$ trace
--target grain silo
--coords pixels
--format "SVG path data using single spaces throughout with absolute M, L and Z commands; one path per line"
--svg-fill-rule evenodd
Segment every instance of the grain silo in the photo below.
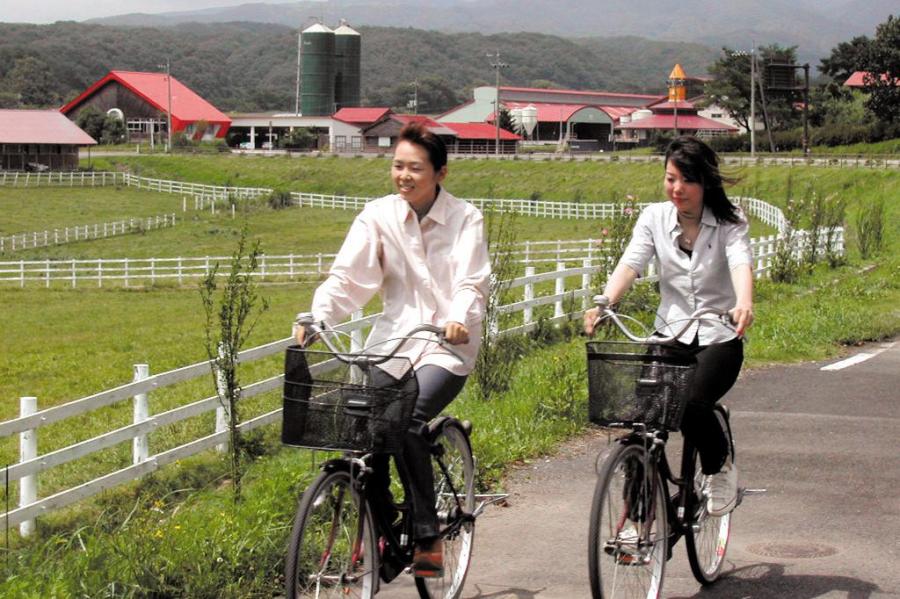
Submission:
M 335 33 L 330 28 L 317 23 L 304 30 L 301 34 L 301 83 L 300 87 L 301 97 L 301 113 L 305 116 L 324 116 L 333 114 L 335 107 Z
M 356 107 L 360 106 L 361 86 L 361 35 L 343 21 L 340 26 L 334 30 L 335 38 L 335 99 L 336 109 L 347 107 Z

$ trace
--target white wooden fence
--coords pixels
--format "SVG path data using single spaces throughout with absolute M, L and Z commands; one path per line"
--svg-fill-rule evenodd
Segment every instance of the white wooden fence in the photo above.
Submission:
M 20 417 L 0 423 L 0 439 L 17 435 L 20 439 L 20 462 L 5 468 L 6 481 L 19 483 L 19 506 L 0 515 L 0 527 L 19 525 L 20 534 L 27 535 L 32 531 L 35 517 L 64 507 L 117 485 L 137 479 L 169 463 L 228 443 L 228 436 L 223 417 L 216 418 L 217 428 L 192 441 L 154 454 L 150 454 L 148 438 L 158 428 L 223 409 L 217 395 L 201 398 L 163 412 L 153 414 L 151 392 L 182 382 L 210 375 L 210 362 L 202 362 L 150 376 L 148 365 L 135 365 L 133 382 L 42 410 L 37 409 L 37 397 L 21 397 Z M 561 262 L 554 271 L 517 278 L 510 283 L 512 288 L 522 288 L 526 300 L 499 308 L 502 314 L 522 313 L 522 323 L 503 332 L 524 332 L 536 326 L 534 309 L 552 304 L 554 313 L 549 322 L 559 322 L 571 316 L 565 313 L 566 301 L 586 300 L 589 295 L 588 283 L 593 269 L 587 266 L 570 270 Z M 44 454 L 38 454 L 38 435 L 42 427 L 127 401 L 134 403 L 134 421 L 128 425 Z M 132 463 L 46 497 L 37 496 L 37 478 L 42 472 L 122 443 L 130 443 L 132 447 Z M 239 362 L 247 363 L 283 352 L 292 340 L 287 338 L 240 352 Z M 284 381 L 281 373 L 246 385 L 241 391 L 242 400 L 279 389 Z M 252 417 L 240 424 L 241 431 L 245 431 L 280 421 L 279 408 Z M 362 340 L 362 331 L 370 327 L 377 315 L 363 317 L 359 312 L 354 319 L 337 328 L 349 333 L 359 332 L 355 339 Z M 536 297 L 536 291 L 540 291 L 548 281 L 554 282 L 554 293 Z M 578 281 L 575 285 L 566 285 L 567 279 Z
M 58 229 L 22 233 L 0 237 L 0 253 L 58 245 L 80 241 L 98 239 L 156 229 L 168 228 L 176 225 L 176 218 L 174 213 L 146 217 L 125 219 L 111 222 L 81 225 Z
M 106 284 L 129 286 L 133 284 L 152 284 L 168 281 L 180 284 L 207 275 L 216 264 L 220 264 L 220 274 L 226 275 L 231 259 L 225 255 L 199 257 L 92 259 L 60 259 L 0 261 L 0 283 L 11 283 L 23 287 L 29 284 L 42 284 L 49 288 L 54 281 L 73 288 L 86 283 L 102 287 Z M 523 266 L 534 265 L 538 266 L 558 263 L 579 264 L 589 259 L 596 268 L 604 253 L 603 240 L 597 239 L 578 240 L 529 241 L 516 244 L 512 250 L 516 262 Z M 278 280 L 317 277 L 327 273 L 335 256 L 332 252 L 315 254 L 262 255 L 259 260 L 259 269 L 252 275 L 262 280 Z M 763 276 L 782 235 L 765 237 L 752 239 L 751 244 L 757 276 Z M 793 240 L 795 256 L 800 256 L 808 246 L 810 235 L 804 231 L 795 231 Z M 831 235 L 831 251 L 840 254 L 844 251 L 843 228 L 836 228 Z M 828 237 L 823 232 L 818 237 L 817 256 L 826 255 Z

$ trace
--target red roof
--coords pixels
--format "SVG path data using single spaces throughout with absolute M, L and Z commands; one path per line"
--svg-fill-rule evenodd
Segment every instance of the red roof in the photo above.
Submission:
M 60 109 L 62 113 L 67 114 L 81 104 L 92 95 L 110 82 L 118 82 L 158 110 L 164 113 L 168 112 L 169 95 L 168 82 L 164 73 L 118 71 L 113 70 L 92 85 L 80 95 Z M 171 76 L 171 113 L 174 131 L 179 131 L 185 128 L 188 124 L 203 120 L 215 124 L 225 125 L 218 134 L 223 137 L 231 121 L 227 116 L 175 78 Z
M 685 100 L 673 101 L 666 100 L 657 104 L 653 104 L 647 107 L 655 112 L 658 111 L 670 111 L 674 112 L 675 109 L 695 112 L 698 110 L 693 103 Z
M 454 131 L 458 139 L 476 139 L 495 140 L 497 132 L 495 125 L 484 123 L 453 123 L 445 122 L 441 124 Z M 501 141 L 517 141 L 522 139 L 520 136 L 507 130 L 501 128 L 499 132 Z
M 404 124 L 411 122 L 420 122 L 425 125 L 426 128 L 436 135 L 455 135 L 455 133 L 452 129 L 448 129 L 444 123 L 440 123 L 427 116 L 423 115 L 394 114 L 390 117 Z
M 843 85 L 849 87 L 855 87 L 864 88 L 869 86 L 865 82 L 865 77 L 870 73 L 863 71 L 856 71 L 845 81 Z M 882 74 L 880 79 L 885 83 L 888 79 L 888 74 Z M 895 80 L 895 85 L 900 86 L 900 78 Z
M 615 97 L 640 99 L 657 100 L 661 97 L 659 94 L 651 95 L 613 92 L 593 91 L 536 88 L 518 87 L 509 87 L 501 86 L 500 91 L 523 92 L 534 92 L 571 95 L 573 94 L 593 96 L 600 95 Z
M 649 129 L 670 130 L 675 129 L 675 118 L 674 114 L 654 114 L 654 115 L 625 123 L 621 123 L 615 128 L 620 129 Z M 677 122 L 677 128 L 680 130 L 704 130 L 737 131 L 737 128 L 720 122 L 695 115 L 687 114 L 689 115 L 678 115 Z
M 374 107 L 345 107 L 337 111 L 333 116 L 334 119 L 351 124 L 368 125 L 380 120 L 391 112 L 390 108 Z
M 34 110 L 0 109 L 0 143 L 21 144 L 54 144 L 77 145 L 96 145 L 96 141 L 60 112 L 55 110 Z

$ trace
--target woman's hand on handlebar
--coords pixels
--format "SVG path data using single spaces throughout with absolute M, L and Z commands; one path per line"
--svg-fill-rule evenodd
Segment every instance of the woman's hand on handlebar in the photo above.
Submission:
M 584 332 L 589 336 L 593 335 L 600 313 L 600 307 L 594 307 L 585 311 L 583 321 Z
M 296 324 L 296 322 L 293 326 L 293 335 L 296 342 L 300 347 L 305 347 L 306 342 L 307 338 L 307 333 L 305 325 Z
M 450 321 L 445 325 L 444 332 L 444 337 L 446 341 L 452 345 L 457 345 L 469 343 L 469 332 L 466 326 L 458 322 Z
M 754 320 L 752 306 L 746 306 L 738 305 L 728 311 L 730 317 L 732 322 L 735 326 L 735 331 L 739 336 L 743 336 L 747 328 L 749 328 L 752 324 Z

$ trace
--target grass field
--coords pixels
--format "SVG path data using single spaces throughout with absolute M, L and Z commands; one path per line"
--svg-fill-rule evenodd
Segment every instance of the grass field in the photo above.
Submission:
M 278 573 L 293 502 L 313 471 L 305 452 L 277 451 L 277 430 L 261 435 L 262 454 L 246 477 L 247 499 L 234 506 L 219 458 L 204 455 L 60 515 L 40 520 L 38 537 L 18 548 L 0 590 L 3 597 L 98 596 L 115 588 L 114 596 L 131 596 L 153 591 L 169 597 L 268 597 L 279 588 Z M 155 373 L 205 359 L 202 305 L 195 284 L 182 286 L 164 285 L 135 289 L 0 289 L 0 420 L 15 416 L 21 395 L 36 395 L 42 408 L 130 381 L 133 364 L 147 362 Z M 761 282 L 757 293 L 757 318 L 747 350 L 749 366 L 838 355 L 843 344 L 895 336 L 900 330 L 900 229 L 900 172 L 800 167 L 744 168 L 742 184 L 733 191 L 783 205 L 789 185 L 797 197 L 811 189 L 822 195 L 838 194 L 848 199 L 849 264 L 833 270 L 821 265 L 792 285 Z M 533 346 L 517 362 L 511 389 L 490 403 L 481 402 L 470 385 L 451 411 L 476 422 L 475 448 L 485 482 L 495 485 L 506 464 L 549 452 L 559 440 L 584 427 L 582 340 L 547 347 Z M 387 160 L 224 156 L 94 158 L 95 166 L 127 168 L 144 175 L 204 183 L 256 186 L 372 197 L 388 190 Z M 643 200 L 660 198 L 660 165 L 466 160 L 453 162 L 447 187 L 460 197 L 540 197 L 547 200 L 605 201 L 631 193 Z M 0 231 L 37 230 L 42 222 L 84 224 L 144 214 L 181 211 L 181 197 L 130 190 L 0 189 Z M 16 258 L 231 254 L 242 220 L 191 212 L 174 229 L 16 253 Z M 305 209 L 273 210 L 260 207 L 248 213 L 250 231 L 268 253 L 335 251 L 353 215 L 349 212 Z M 287 336 L 292 315 L 308 306 L 314 283 L 266 284 L 260 289 L 271 305 L 248 344 L 255 345 Z M 42 452 L 130 420 L 130 404 L 63 426 L 52 426 L 41 439 Z M 879 257 L 862 261 L 855 247 L 855 215 L 880 197 L 886 204 L 885 246 Z M 519 240 L 595 237 L 600 222 L 519 219 Z M 128 447 L 120 447 L 77 465 L 76 472 L 41 476 L 41 495 L 66 485 L 99 466 L 128 464 Z M 152 394 L 153 412 L 212 394 L 212 381 L 205 379 Z M 247 381 L 276 373 L 280 365 L 274 357 L 246 370 Z M 167 444 L 210 424 L 207 419 L 166 436 Z M 15 438 L 0 444 L 0 460 L 16 460 Z M 270 394 L 247 406 L 255 411 L 278 404 L 277 394 Z M 78 222 L 61 221 L 66 214 L 77 214 Z

